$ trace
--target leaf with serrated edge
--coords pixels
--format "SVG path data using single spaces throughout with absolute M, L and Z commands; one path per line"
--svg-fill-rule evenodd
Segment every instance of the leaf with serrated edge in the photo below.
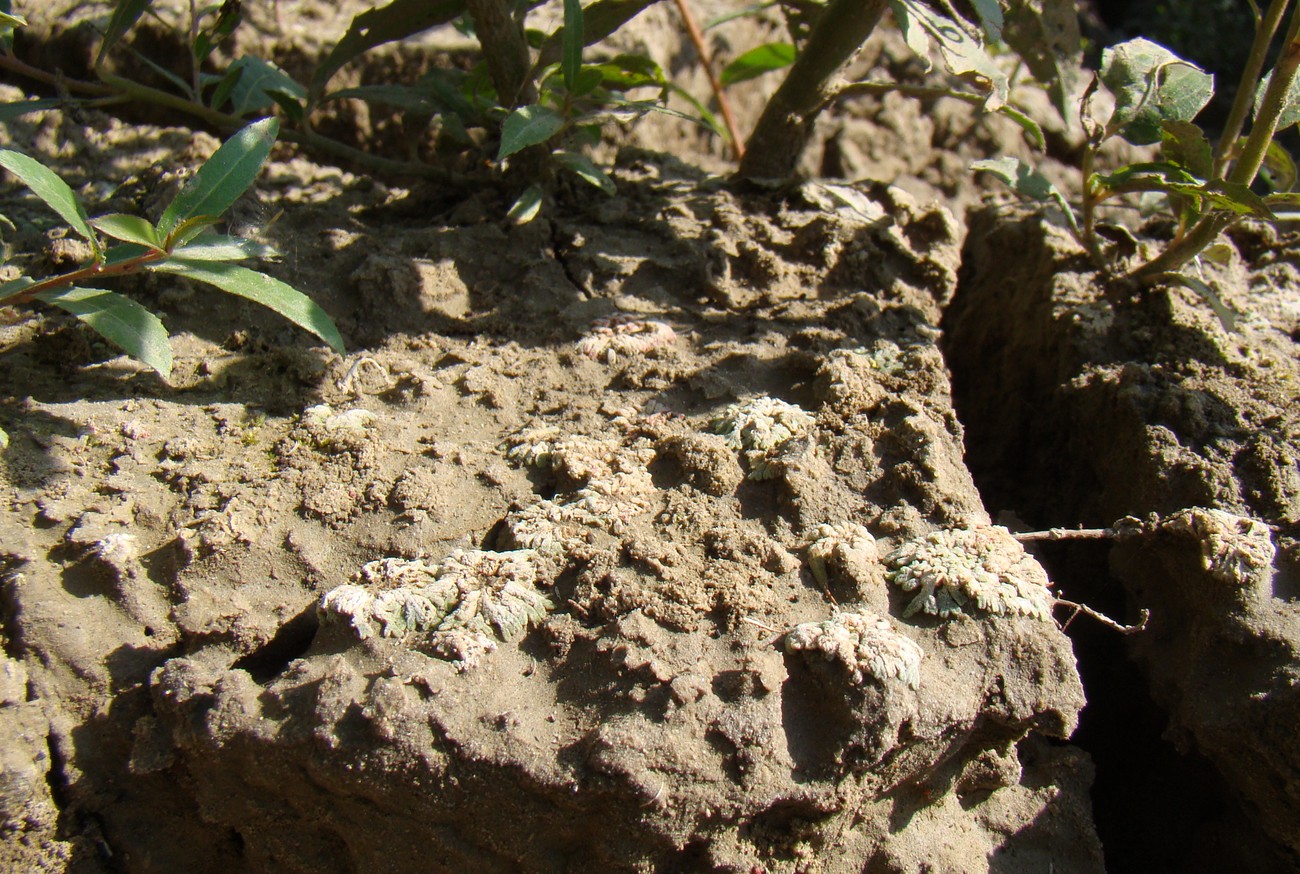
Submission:
M 162 249 L 162 242 L 152 224 L 144 218 L 127 214 L 116 213 L 98 217 L 90 220 L 91 225 L 109 237 L 127 242 L 134 243 L 153 249 Z
M 564 118 L 551 109 L 535 104 L 518 108 L 507 117 L 502 126 L 502 136 L 497 160 L 503 159 L 525 148 L 545 142 L 562 129 L 564 122 Z
M 209 284 L 229 293 L 254 301 L 271 309 L 295 324 L 314 334 L 340 354 L 344 351 L 343 341 L 330 317 L 310 298 L 282 281 L 253 270 L 233 264 L 173 258 L 150 266 L 150 271 L 170 273 Z
M 91 243 L 97 260 L 101 255 L 99 242 L 91 227 L 84 207 L 73 191 L 61 177 L 34 159 L 14 150 L 0 150 L 0 166 L 17 176 L 26 186 L 61 217 L 80 235 Z
M 220 216 L 253 184 L 278 135 L 279 124 L 276 118 L 266 118 L 246 126 L 226 141 L 186 184 L 165 210 L 158 226 L 160 233 L 168 236 L 180 222 L 199 215 Z
M 165 378 L 169 376 L 172 364 L 172 355 L 166 330 L 159 318 L 137 302 L 115 292 L 92 288 L 74 287 L 37 293 L 35 297 L 44 302 L 61 308 L 75 316 L 112 343 L 155 370 Z
M 543 201 L 543 192 L 540 186 L 530 184 L 511 207 L 507 214 L 507 219 L 517 225 L 526 224 L 537 216 Z

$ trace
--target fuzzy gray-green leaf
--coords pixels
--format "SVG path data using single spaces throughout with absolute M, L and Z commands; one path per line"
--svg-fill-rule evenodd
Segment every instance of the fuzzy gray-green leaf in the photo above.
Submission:
M 919 0 L 890 0 L 895 15 L 905 32 L 912 31 L 918 26 L 937 44 L 946 68 L 954 75 L 965 78 L 974 77 L 987 92 L 987 107 L 990 111 L 999 109 L 1008 99 L 1009 87 L 1007 77 L 987 53 L 979 41 L 959 25 L 940 15 L 932 8 Z M 914 39 L 909 38 L 909 46 Z
M 278 119 L 266 118 L 246 126 L 225 142 L 188 182 L 166 209 L 159 223 L 159 230 L 165 237 L 181 222 L 196 216 L 220 216 L 253 184 L 275 141 L 279 127 Z
M 64 289 L 41 292 L 34 296 L 44 302 L 61 308 L 75 316 L 123 351 L 154 369 L 165 378 L 169 376 L 172 364 L 172 355 L 166 330 L 157 316 L 135 301 L 114 292 L 92 288 L 72 287 Z
M 170 273 L 212 285 L 231 294 L 243 297 L 268 307 L 323 340 L 336 351 L 342 353 L 344 349 L 342 338 L 330 317 L 311 299 L 282 281 L 253 270 L 229 263 L 172 258 L 150 266 L 151 271 Z
M 1214 78 L 1162 46 L 1143 38 L 1136 38 L 1103 51 L 1100 80 L 1115 97 L 1115 108 L 1109 124 L 1134 145 L 1147 145 L 1160 142 L 1163 120 L 1191 121 L 1213 96 Z

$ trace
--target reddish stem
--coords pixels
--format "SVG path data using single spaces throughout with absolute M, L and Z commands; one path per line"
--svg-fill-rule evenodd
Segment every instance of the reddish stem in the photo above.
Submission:
M 744 145 L 728 99 L 721 83 L 713 68 L 712 59 L 707 49 L 703 35 L 688 5 L 686 0 L 675 0 L 677 6 L 687 27 L 688 34 L 696 50 L 717 100 L 738 162 L 744 155 Z

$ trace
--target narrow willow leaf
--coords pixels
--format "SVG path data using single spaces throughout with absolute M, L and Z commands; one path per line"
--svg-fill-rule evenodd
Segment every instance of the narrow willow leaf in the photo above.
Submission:
M 1010 104 L 1006 104 L 998 108 L 997 112 L 1007 117 L 1021 127 L 1030 143 L 1036 149 L 1043 152 L 1046 148 L 1045 137 L 1039 124 L 1023 112 Z
M 164 240 L 164 248 L 173 251 L 176 247 L 183 246 L 212 226 L 221 222 L 219 217 L 202 215 L 190 218 L 178 224 Z
M 25 276 L 21 276 L 13 280 L 8 281 L 0 285 L 0 302 L 20 294 L 32 286 L 36 284 L 36 280 L 30 278 Z
M 38 293 L 35 298 L 61 308 L 75 316 L 109 341 L 155 370 L 165 378 L 169 376 L 172 364 L 172 355 L 166 330 L 159 318 L 137 302 L 114 292 L 92 288 L 73 287 L 66 289 Z
M 279 126 L 277 118 L 266 118 L 245 127 L 226 141 L 186 184 L 165 210 L 158 226 L 160 232 L 166 237 L 182 222 L 195 216 L 220 216 L 246 191 L 256 178 L 275 141 Z
M 1062 210 L 1072 230 L 1078 233 L 1078 222 L 1073 210 L 1064 196 L 1054 184 L 1039 172 L 1021 160 L 1011 157 L 972 162 L 972 170 L 990 172 L 1007 184 L 1017 193 L 1032 200 L 1053 202 Z
M 90 225 L 85 208 L 72 190 L 62 178 L 39 162 L 19 152 L 0 149 L 0 166 L 12 173 L 80 235 L 91 243 L 97 261 L 102 256 L 99 242 Z
M 229 263 L 172 258 L 150 266 L 150 271 L 170 273 L 212 285 L 224 291 L 264 305 L 323 340 L 335 351 L 342 353 L 344 349 L 342 338 L 330 317 L 310 298 L 282 281 L 253 270 Z
M 583 45 L 589 46 L 606 38 L 618 30 L 626 23 L 659 0 L 598 0 L 583 9 Z M 545 39 L 540 49 L 536 67 L 540 68 L 562 60 L 565 35 L 562 28 Z
M 417 34 L 436 26 L 446 24 L 465 12 L 465 0 L 394 0 L 386 5 L 376 8 L 371 8 L 355 17 L 344 35 L 314 71 L 309 87 L 310 101 L 314 103 L 319 101 L 331 79 L 343 66 L 372 48 Z
M 791 43 L 768 43 L 747 51 L 726 65 L 719 75 L 719 80 L 724 87 L 755 78 L 766 73 L 787 67 L 794 63 L 797 51 Z
M 515 109 L 502 124 L 502 136 L 497 160 L 503 159 L 525 148 L 545 142 L 561 130 L 565 121 L 560 114 L 544 106 L 534 104 Z
M 564 0 L 564 24 L 561 36 L 562 44 L 562 67 L 565 86 L 572 92 L 575 88 L 578 74 L 581 67 L 584 44 L 584 24 L 581 0 Z
M 588 158 L 582 154 L 565 151 L 556 151 L 553 156 L 554 160 L 561 166 L 571 171 L 587 182 L 610 195 L 616 194 L 617 190 L 613 180 L 601 169 Z
M 1006 42 L 1024 62 L 1037 81 L 1043 84 L 1052 103 L 1065 122 L 1067 129 L 1074 129 L 1078 116 L 1078 96 L 1083 80 L 1083 42 L 1075 0 L 1012 0 L 1007 4 L 1003 34 Z
M 6 122 L 24 115 L 65 105 L 63 101 L 51 98 L 42 98 L 10 103 L 0 104 L 0 122 Z
M 153 225 L 146 219 L 133 215 L 117 213 L 91 219 L 90 224 L 98 230 L 112 238 L 141 245 L 153 249 L 162 249 L 162 241 Z
M 118 41 L 125 35 L 141 16 L 152 4 L 152 0 L 118 0 L 109 21 L 94 66 L 99 67 L 107 54 Z
M 1007 77 L 987 53 L 979 41 L 958 24 L 940 15 L 921 0 L 890 0 L 897 18 L 909 28 L 919 25 L 938 47 L 946 68 L 954 75 L 965 78 L 974 78 L 988 93 L 986 106 L 991 112 L 998 109 L 1008 100 L 1009 88 Z
M 699 100 L 689 93 L 675 85 L 669 84 L 666 89 L 672 93 L 676 94 L 692 106 L 697 113 L 699 117 L 685 116 L 696 124 L 709 130 L 724 140 L 730 140 L 730 133 L 720 119 Z
M 20 16 L 14 15 L 9 12 L 4 11 L 0 11 L 0 25 L 11 27 L 18 27 L 27 26 L 28 22 Z
M 1162 46 L 1143 38 L 1136 38 L 1103 51 L 1099 79 L 1115 97 L 1115 107 L 1109 125 L 1118 131 L 1123 138 L 1136 145 L 1147 145 L 1161 142 L 1162 120 L 1191 121 L 1213 96 L 1214 78 Z
M 627 54 L 616 56 L 608 61 L 587 68 L 598 70 L 602 75 L 602 81 L 606 86 L 622 90 L 638 87 L 654 86 L 665 87 L 670 84 L 661 67 L 650 58 Z
M 543 202 L 543 189 L 538 185 L 534 184 L 526 188 L 507 213 L 507 219 L 517 225 L 526 224 L 536 217 Z
M 230 94 L 233 113 L 238 116 L 266 109 L 273 105 L 273 93 L 287 95 L 298 100 L 305 100 L 307 91 L 282 69 L 273 63 L 255 56 L 244 56 L 234 60 L 229 70 L 237 70 L 241 73 L 233 85 Z
M 358 99 L 369 103 L 384 104 L 410 111 L 430 112 L 435 108 L 426 90 L 413 86 L 389 85 L 370 85 L 342 89 L 322 97 L 322 102 L 343 99 Z
M 1229 332 L 1235 332 L 1237 323 L 1241 314 L 1223 300 L 1210 284 L 1198 278 L 1182 273 L 1170 273 L 1162 276 L 1164 280 L 1181 285 L 1199 294 L 1202 298 L 1211 308 L 1225 330 Z
M 203 234 L 194 240 L 172 250 L 172 255 L 186 260 L 203 261 L 236 261 L 251 258 L 271 259 L 279 256 L 278 251 L 272 246 L 255 241 L 226 235 L 212 234 Z

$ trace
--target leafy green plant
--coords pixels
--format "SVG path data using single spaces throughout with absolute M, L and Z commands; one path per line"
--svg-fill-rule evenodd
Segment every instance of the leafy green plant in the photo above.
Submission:
M 975 163 L 975 169 L 992 172 L 1028 199 L 1053 202 L 1063 213 L 1071 231 L 1102 268 L 1141 285 L 1173 281 L 1202 293 L 1229 326 L 1234 316 L 1203 280 L 1183 269 L 1207 251 L 1222 231 L 1245 217 L 1277 222 L 1279 213 L 1300 204 L 1295 164 L 1275 135 L 1300 121 L 1300 90 L 1295 79 L 1300 63 L 1300 9 L 1287 0 L 1274 0 L 1264 12 L 1255 9 L 1255 36 L 1228 119 L 1215 144 L 1195 120 L 1214 92 L 1213 77 L 1158 44 L 1139 37 L 1106 50 L 1097 78 L 1085 93 L 1080 117 L 1088 137 L 1082 164 L 1084 186 L 1077 210 L 1051 182 L 1029 165 L 1011 157 Z M 1096 211 L 1101 205 L 1134 195 L 1158 196 L 1176 228 L 1165 248 L 1134 263 L 1118 263 L 1097 232 Z M 1095 171 L 1099 147 L 1116 136 L 1135 145 L 1159 147 L 1156 160 L 1128 165 L 1107 173 Z M 1104 121 L 1088 111 L 1095 88 L 1104 88 L 1114 97 L 1114 109 Z M 1289 8 L 1290 15 L 1274 67 L 1265 73 L 1266 60 Z M 1241 135 L 1252 112 L 1254 117 L 1247 135 Z
M 254 181 L 275 142 L 278 120 L 270 118 L 249 124 L 223 144 L 184 185 L 155 224 L 142 217 L 117 212 L 90 219 L 85 206 L 62 178 L 33 158 L 13 150 L 0 150 L 0 166 L 12 173 L 65 221 L 70 229 L 90 244 L 91 260 L 70 272 L 42 278 L 22 276 L 0 285 L 0 307 L 39 301 L 69 312 L 118 347 L 168 378 L 172 367 L 172 354 L 166 329 L 156 315 L 130 297 L 92 285 L 109 278 L 144 272 L 167 273 L 194 280 L 264 305 L 320 338 L 340 353 L 344 344 L 332 320 L 315 302 L 286 283 L 233 262 L 274 256 L 274 249 L 261 243 L 215 232 L 212 228 Z

